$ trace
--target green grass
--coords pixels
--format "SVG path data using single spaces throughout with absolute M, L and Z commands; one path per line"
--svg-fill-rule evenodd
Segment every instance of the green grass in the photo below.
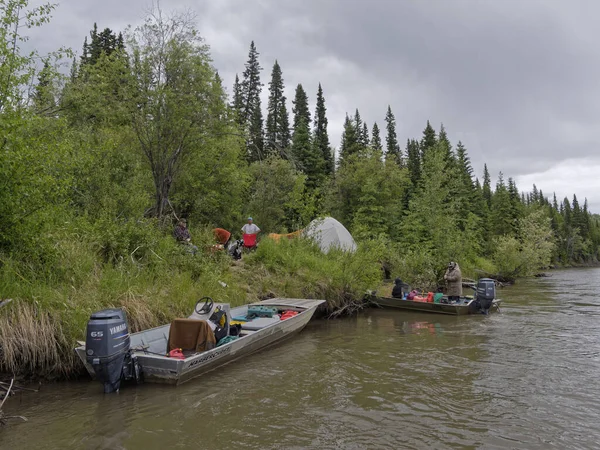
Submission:
M 0 372 L 36 377 L 62 379 L 74 377 L 83 370 L 73 351 L 77 340 L 84 340 L 86 323 L 93 312 L 106 308 L 119 307 L 126 309 L 131 332 L 167 323 L 177 317 L 188 317 L 199 297 L 208 296 L 234 306 L 270 297 L 326 298 L 329 312 L 342 310 L 345 306 L 360 301 L 366 290 L 378 284 L 381 279 L 380 266 L 372 248 L 363 245 L 354 255 L 333 251 L 325 255 L 311 242 L 301 239 L 277 243 L 263 238 L 257 251 L 246 253 L 241 261 L 234 261 L 222 252 L 212 254 L 208 249 L 212 241 L 210 230 L 194 230 L 195 243 L 201 249 L 195 257 L 189 254 L 169 236 L 159 234 L 145 240 L 144 248 L 121 239 L 119 245 L 113 245 L 109 259 L 101 240 L 73 239 L 69 234 L 59 238 L 55 244 L 56 255 L 52 267 L 43 270 L 0 254 L 0 298 L 12 298 L 13 302 L 0 310 Z

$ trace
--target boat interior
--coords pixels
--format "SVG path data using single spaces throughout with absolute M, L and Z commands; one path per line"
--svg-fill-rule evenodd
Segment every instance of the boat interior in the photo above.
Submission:
M 131 348 L 135 350 L 150 356 L 173 357 L 170 353 L 172 349 L 181 349 L 183 354 L 178 356 L 180 360 L 212 349 L 219 345 L 215 338 L 215 325 L 212 320 L 214 312 L 219 309 L 226 314 L 225 329 L 222 333 L 227 337 L 220 345 L 251 335 L 265 328 L 302 312 L 306 308 L 283 305 L 246 305 L 230 309 L 229 304 L 219 303 L 214 303 L 201 299 L 197 303 L 193 313 L 187 318 L 179 318 L 174 320 L 169 324 L 131 334 Z M 202 306 L 201 301 L 206 301 Z

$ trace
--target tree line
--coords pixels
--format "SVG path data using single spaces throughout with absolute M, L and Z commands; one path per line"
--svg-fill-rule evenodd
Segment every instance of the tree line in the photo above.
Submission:
M 189 218 L 191 222 L 237 230 L 249 213 L 265 232 L 282 232 L 298 230 L 320 215 L 332 215 L 348 227 L 358 241 L 378 242 L 386 251 L 386 259 L 398 268 L 434 278 L 440 266 L 452 258 L 473 270 L 510 277 L 529 274 L 552 263 L 597 262 L 600 243 L 599 218 L 588 211 L 587 200 L 580 207 L 577 197 L 551 200 L 534 186 L 532 192 L 520 192 L 513 179 L 500 173 L 494 187 L 486 165 L 480 181 L 475 175 L 464 143 L 451 143 L 442 124 L 437 131 L 428 121 L 421 136 L 408 139 L 402 149 L 391 105 L 386 107 L 385 124 L 367 124 L 357 109 L 345 117 L 343 133 L 337 152 L 329 140 L 325 86 L 317 86 L 315 111 L 309 109 L 309 95 L 299 83 L 290 106 L 285 96 L 284 69 L 274 60 L 268 85 L 268 104 L 263 109 L 260 53 L 252 41 L 243 71 L 237 75 L 229 97 L 208 50 L 189 16 L 153 11 L 140 26 L 124 33 L 93 27 L 79 57 L 72 60 L 70 74 L 62 75 L 60 64 L 70 52 L 61 51 L 45 56 L 20 52 L 22 24 L 32 28 L 48 21 L 52 6 L 29 9 L 25 0 L 0 0 L 5 25 L 0 28 L 0 132 L 4 137 L 0 145 L 0 254 L 48 270 L 57 254 L 56 240 L 78 238 L 90 242 L 106 263 L 125 259 L 135 251 L 138 258 L 151 251 L 156 230 L 169 229 L 175 216 Z

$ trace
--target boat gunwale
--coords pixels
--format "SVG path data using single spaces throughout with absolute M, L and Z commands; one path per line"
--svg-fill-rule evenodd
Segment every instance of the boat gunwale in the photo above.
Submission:
M 261 332 L 275 326 L 279 325 L 282 321 L 274 322 L 264 327 L 249 334 L 240 337 L 239 339 L 233 340 L 225 344 L 206 351 L 196 353 L 185 358 L 176 360 L 166 355 L 158 355 L 146 352 L 142 349 L 132 348 L 132 353 L 139 357 L 143 357 L 148 360 L 171 361 L 176 362 L 176 365 L 183 365 L 201 356 L 204 357 L 218 350 L 220 351 L 228 346 L 232 345 L 244 338 L 262 334 Z M 284 320 L 294 322 L 299 321 L 304 314 L 316 309 L 327 300 L 315 299 L 298 299 L 304 301 L 309 301 L 313 303 L 308 306 L 304 306 L 289 304 L 281 304 L 276 301 L 280 298 L 271 299 L 238 306 L 232 309 L 241 308 L 256 305 L 291 307 L 302 309 L 297 315 Z M 129 336 L 137 335 L 165 327 L 170 326 L 170 322 L 162 325 L 144 330 L 134 333 L 130 333 Z M 74 351 L 81 350 L 85 352 L 85 345 L 76 346 Z
M 410 300 L 402 298 L 390 297 L 385 296 L 371 295 L 368 300 L 373 304 L 381 308 L 390 308 L 403 309 L 407 311 L 411 311 L 431 313 L 451 315 L 470 315 L 468 314 L 461 314 L 462 311 L 468 311 L 469 306 L 475 301 L 475 298 L 471 298 L 469 302 L 461 304 L 441 303 L 426 302 Z M 503 300 L 499 298 L 495 298 L 492 302 L 492 306 L 498 307 Z M 385 301 L 394 301 L 397 305 L 381 304 L 377 300 L 381 299 Z M 443 309 L 434 308 L 433 305 L 440 305 Z

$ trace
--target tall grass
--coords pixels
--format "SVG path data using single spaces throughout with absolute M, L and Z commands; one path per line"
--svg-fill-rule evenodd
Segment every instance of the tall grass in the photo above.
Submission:
M 361 301 L 367 291 L 380 283 L 382 275 L 379 253 L 371 246 L 361 245 L 355 253 L 348 253 L 335 249 L 325 255 L 313 241 L 303 239 L 283 240 L 278 243 L 265 238 L 260 244 L 257 251 L 246 258 L 244 271 L 246 276 L 254 287 L 259 289 L 257 296 L 269 295 L 308 298 L 317 298 L 327 300 L 328 311 L 333 312 L 351 302 Z
M 312 242 L 301 239 L 277 243 L 264 238 L 256 252 L 247 253 L 241 261 L 234 262 L 226 254 L 207 251 L 212 240 L 210 230 L 196 229 L 193 234 L 200 251 L 194 257 L 183 247 L 175 244 L 170 236 L 159 235 L 145 241 L 150 247 L 135 251 L 138 246 L 119 237 L 119 245 L 112 245 L 109 259 L 96 232 L 96 240 L 68 239 L 57 241 L 56 249 L 58 257 L 52 270 L 41 271 L 0 254 L 0 298 L 14 298 L 13 302 L 0 311 L 0 372 L 48 378 L 70 378 L 81 372 L 83 368 L 73 352 L 77 340 L 84 340 L 86 323 L 92 313 L 105 308 L 120 307 L 127 312 L 130 330 L 134 332 L 166 323 L 177 317 L 188 317 L 198 298 L 207 295 L 233 306 L 270 297 L 325 298 L 330 312 L 362 299 L 366 290 L 377 285 L 382 276 L 376 253 L 366 246 L 359 247 L 357 253 L 349 254 L 334 250 L 325 255 Z
M 202 241 L 203 233 L 198 232 L 201 252 L 193 256 L 167 236 L 157 233 L 153 246 L 130 257 L 130 246 L 121 256 L 107 261 L 102 253 L 98 251 L 98 242 L 73 239 L 66 239 L 55 243 L 58 256 L 51 267 L 44 270 L 0 254 L 0 299 L 13 298 L 13 302 L 0 310 L 0 372 L 48 378 L 69 378 L 79 373 L 82 368 L 73 351 L 77 340 L 84 340 L 86 323 L 92 313 L 105 308 L 120 307 L 127 312 L 130 330 L 134 332 L 166 323 L 177 317 L 187 317 L 191 312 L 197 299 L 206 295 L 236 305 L 245 302 L 245 291 L 237 288 L 223 288 L 219 280 L 231 285 L 229 270 L 230 259 L 223 255 L 212 255 L 203 251 L 207 246 Z

